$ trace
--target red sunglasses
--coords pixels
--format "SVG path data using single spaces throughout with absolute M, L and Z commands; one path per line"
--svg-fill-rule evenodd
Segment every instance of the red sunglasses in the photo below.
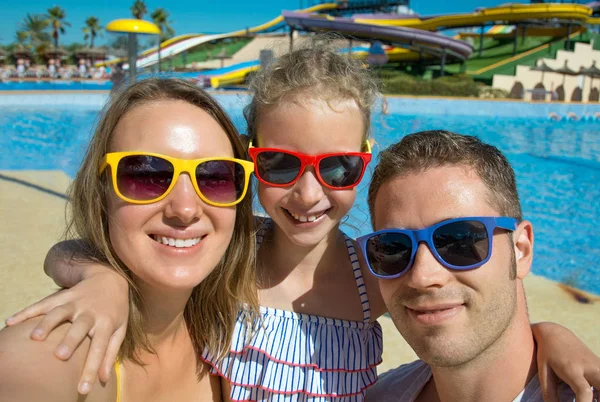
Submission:
M 369 141 L 365 141 L 366 152 L 348 152 L 330 153 L 311 156 L 301 153 L 275 148 L 264 148 L 249 146 L 249 154 L 255 165 L 255 174 L 262 183 L 277 187 L 286 187 L 294 184 L 303 174 L 307 166 L 313 166 L 317 178 L 321 184 L 328 188 L 336 190 L 350 189 L 358 185 L 364 175 L 366 168 L 372 157 Z

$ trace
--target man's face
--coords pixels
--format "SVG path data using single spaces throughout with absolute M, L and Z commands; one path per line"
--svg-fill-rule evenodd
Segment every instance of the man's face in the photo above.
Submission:
M 481 354 L 501 336 L 510 324 L 515 314 L 517 302 L 517 282 L 512 274 L 515 265 L 513 243 L 506 231 L 497 228 L 494 233 L 491 259 L 486 264 L 471 271 L 451 271 L 437 262 L 425 243 L 420 243 L 412 269 L 397 279 L 379 279 L 381 292 L 395 325 L 420 358 L 433 366 L 449 367 L 464 364 Z M 375 203 L 374 214 L 376 230 L 392 228 L 420 229 L 451 218 L 475 216 L 497 216 L 501 215 L 488 203 L 488 193 L 484 184 L 472 169 L 460 166 L 444 166 L 393 178 L 380 187 Z

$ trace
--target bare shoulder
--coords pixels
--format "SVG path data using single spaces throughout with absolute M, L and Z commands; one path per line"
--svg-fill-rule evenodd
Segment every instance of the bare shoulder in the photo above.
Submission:
M 371 312 L 371 316 L 372 320 L 375 320 L 388 311 L 381 296 L 379 285 L 378 278 L 373 275 L 368 268 L 367 263 L 363 255 L 357 242 L 353 240 L 353 243 L 359 259 L 359 262 L 363 276 L 367 290 Z
M 69 361 L 62 361 L 55 357 L 54 350 L 68 329 L 71 324 L 62 325 L 52 332 L 46 341 L 35 341 L 30 339 L 30 333 L 41 319 L 37 317 L 14 326 L 5 328 L 0 331 L 0 400 L 23 401 L 43 400 L 48 401 L 78 401 L 77 385 L 89 346 L 89 340 L 84 341 Z

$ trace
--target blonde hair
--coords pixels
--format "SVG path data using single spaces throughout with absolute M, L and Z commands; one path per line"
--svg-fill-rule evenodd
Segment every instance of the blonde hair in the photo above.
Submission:
M 128 280 L 130 292 L 130 313 L 126 337 L 119 353 L 119 359 L 129 359 L 141 365 L 137 352 L 141 350 L 153 352 L 143 329 L 143 301 L 132 280 L 131 273 L 119 258 L 110 242 L 108 227 L 107 196 L 111 190 L 107 174 L 98 175 L 98 168 L 101 160 L 108 151 L 114 130 L 122 116 L 139 105 L 161 100 L 182 100 L 207 112 L 220 124 L 231 142 L 235 158 L 247 159 L 246 151 L 234 126 L 221 107 L 203 90 L 183 80 L 152 78 L 135 83 L 114 95 L 104 109 L 81 166 L 69 190 L 71 215 L 67 231 L 68 236 L 80 238 L 84 245 L 86 255 L 101 263 L 109 265 Z M 242 305 L 247 306 L 244 310 L 246 324 L 250 326 L 258 315 L 258 304 L 255 280 L 255 243 L 252 216 L 252 197 L 247 197 L 236 206 L 235 226 L 230 244 L 218 265 L 193 291 L 184 311 L 184 318 L 197 355 L 200 369 L 201 355 L 205 347 L 221 359 L 229 351 L 235 323 Z
M 340 35 L 316 35 L 306 46 L 279 58 L 267 68 L 258 72 L 251 82 L 249 90 L 253 95 L 252 101 L 244 110 L 248 128 L 247 134 L 250 140 L 255 140 L 257 133 L 258 116 L 263 108 L 288 102 L 300 103 L 307 100 L 323 100 L 329 102 L 351 99 L 355 101 L 362 115 L 364 124 L 364 139 L 368 138 L 371 121 L 371 110 L 379 95 L 377 84 L 363 64 L 349 55 L 341 54 L 332 44 Z

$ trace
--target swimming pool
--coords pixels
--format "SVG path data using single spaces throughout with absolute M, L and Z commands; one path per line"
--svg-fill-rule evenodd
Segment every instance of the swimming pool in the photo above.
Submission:
M 600 121 L 550 121 L 545 118 L 549 110 L 564 116 L 568 110 L 581 114 L 600 111 L 600 105 L 532 105 L 523 103 L 459 101 L 393 98 L 389 100 L 390 115 L 374 114 L 372 131 L 378 144 L 373 153 L 397 141 L 403 136 L 412 132 L 431 129 L 444 129 L 478 136 L 483 140 L 499 147 L 508 157 L 516 171 L 524 216 L 534 223 L 536 246 L 533 273 L 568 283 L 600 295 L 600 248 L 596 245 L 600 238 L 600 159 Z M 21 98 L 21 105 L 11 106 L 3 105 L 0 96 L 0 170 L 25 169 L 60 169 L 73 176 L 79 165 L 104 97 L 94 96 L 68 102 L 54 96 L 52 101 L 40 101 L 40 96 Z M 346 222 L 345 231 L 354 236 L 370 231 L 366 198 L 366 191 L 371 169 L 358 189 L 358 199 Z M 242 95 L 217 95 L 218 100 L 225 106 L 240 131 L 246 131 L 241 109 L 247 98 Z
M 86 90 L 84 91 L 96 90 L 109 91 L 112 87 L 112 82 L 105 80 L 95 80 L 73 81 L 57 80 L 55 81 L 18 81 L 4 82 L 0 81 L 0 91 L 45 90 Z

